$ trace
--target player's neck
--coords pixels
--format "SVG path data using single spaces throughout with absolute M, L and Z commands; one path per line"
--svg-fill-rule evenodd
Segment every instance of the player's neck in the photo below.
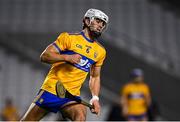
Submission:
M 96 41 L 95 40 L 95 38 L 91 36 L 89 31 L 86 27 L 83 31 L 85 35 L 88 39 Z

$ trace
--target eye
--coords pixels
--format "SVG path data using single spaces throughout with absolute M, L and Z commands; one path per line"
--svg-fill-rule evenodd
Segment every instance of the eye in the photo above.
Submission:
M 102 21 L 98 18 L 95 18 L 96 22 L 99 23 Z
M 103 26 L 107 25 L 106 24 L 104 21 L 98 18 L 95 18 L 96 22 L 98 23 L 102 23 Z

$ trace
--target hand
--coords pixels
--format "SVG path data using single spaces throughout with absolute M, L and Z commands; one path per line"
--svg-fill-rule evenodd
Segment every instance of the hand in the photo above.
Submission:
M 98 100 L 94 100 L 93 99 L 92 104 L 94 107 L 95 108 L 91 109 L 91 112 L 95 114 L 100 115 L 100 110 L 101 108 Z
M 77 65 L 79 63 L 82 57 L 80 56 L 82 55 L 77 54 L 73 54 L 71 55 L 64 55 L 65 62 L 66 61 L 67 61 L 74 64 L 76 63 Z
M 123 107 L 122 111 L 122 115 L 125 117 L 127 117 L 128 113 L 128 111 L 126 107 Z

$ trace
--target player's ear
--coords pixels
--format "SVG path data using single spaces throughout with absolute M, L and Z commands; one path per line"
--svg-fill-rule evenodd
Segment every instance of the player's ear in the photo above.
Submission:
M 86 26 L 89 26 L 90 24 L 90 19 L 88 18 L 84 18 L 84 20 L 83 21 Z

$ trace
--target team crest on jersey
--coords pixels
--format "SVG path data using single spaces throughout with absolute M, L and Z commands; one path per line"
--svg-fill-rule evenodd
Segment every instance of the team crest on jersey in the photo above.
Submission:
M 94 58 L 97 58 L 98 54 L 97 52 L 94 52 Z
M 91 48 L 93 47 L 86 45 L 87 49 L 86 48 L 86 53 L 89 53 Z

